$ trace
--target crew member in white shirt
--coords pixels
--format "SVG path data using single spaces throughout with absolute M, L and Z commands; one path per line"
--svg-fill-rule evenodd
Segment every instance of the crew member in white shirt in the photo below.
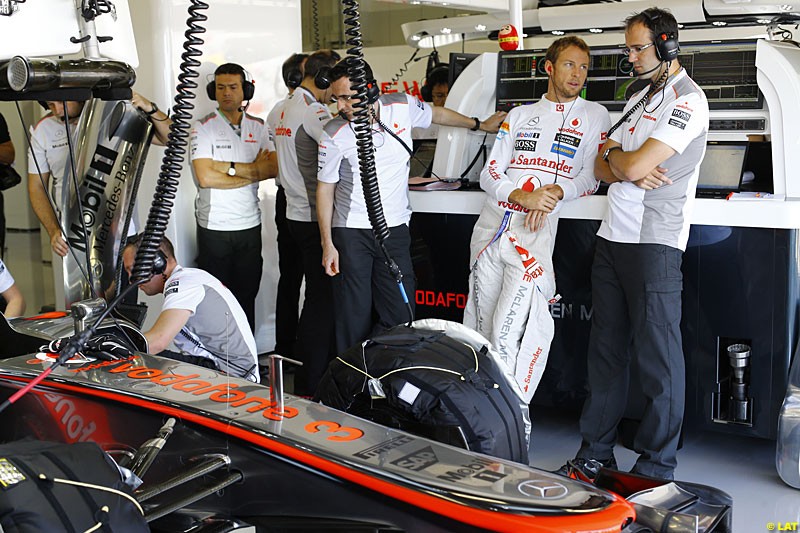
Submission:
M 216 68 L 214 80 L 207 85 L 208 96 L 219 103 L 219 108 L 196 122 L 191 139 L 191 160 L 198 192 L 195 202 L 195 213 L 197 222 L 198 266 L 215 276 L 230 289 L 244 309 L 252 330 L 255 331 L 255 300 L 259 288 L 262 271 L 261 215 L 258 200 L 258 182 L 277 176 L 277 163 L 272 135 L 264 120 L 246 113 L 243 103 L 253 98 L 254 85 L 240 65 L 227 63 Z

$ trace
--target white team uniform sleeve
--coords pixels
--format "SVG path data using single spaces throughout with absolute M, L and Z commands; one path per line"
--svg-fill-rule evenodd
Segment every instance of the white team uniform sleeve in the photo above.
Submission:
M 709 120 L 709 112 L 707 102 L 697 93 L 691 93 L 670 103 L 665 112 L 661 114 L 655 128 L 650 137 L 665 143 L 678 153 L 682 153 L 690 143 L 695 138 L 708 128 Z
M 498 201 L 507 202 L 510 194 L 516 189 L 516 185 L 506 173 L 508 168 L 513 150 L 514 137 L 510 134 L 516 113 L 512 110 L 500 127 L 487 164 L 483 169 L 480 175 L 481 188 L 492 198 Z
M 15 281 L 11 274 L 1 259 L 0 262 L 0 293 L 5 292 L 14 285 Z
M 319 142 L 318 159 L 318 181 L 329 183 L 337 183 L 339 180 L 339 169 L 343 155 L 334 141 L 326 131 L 323 132 Z
M 281 112 L 286 102 L 286 99 L 283 99 L 278 102 L 273 107 L 269 113 L 266 121 L 270 128 L 274 131 L 277 125 L 279 118 Z
M 321 139 L 324 126 L 332 117 L 327 107 L 318 102 L 316 102 L 309 106 L 306 110 L 303 117 L 303 127 L 306 133 L 318 143 Z
M 188 310 L 194 315 L 198 306 L 202 301 L 205 295 L 205 288 L 201 285 L 195 285 L 187 284 L 187 280 L 178 278 L 170 280 L 165 287 L 164 291 L 165 299 L 161 311 L 171 309 Z
M 409 116 L 412 128 L 427 128 L 431 125 L 432 117 L 432 110 L 430 105 L 409 94 L 405 94 L 408 101 Z
M 587 115 L 591 121 L 590 128 L 582 144 L 581 157 L 582 166 L 578 174 L 571 180 L 558 181 L 564 193 L 564 202 L 578 197 L 590 195 L 596 191 L 600 182 L 594 177 L 594 162 L 600 149 L 603 145 L 610 125 L 610 120 L 607 110 L 603 109 L 590 109 Z
M 37 172 L 46 173 L 51 171 L 46 156 L 46 141 L 43 132 L 45 127 L 38 127 L 36 128 L 31 128 L 31 133 L 30 148 L 28 152 L 28 172 L 32 174 L 37 174 Z M 37 162 L 38 164 L 38 172 L 37 169 Z
M 260 137 L 259 148 L 262 149 L 266 148 L 268 151 L 273 152 L 276 150 L 274 139 L 274 133 L 271 127 L 265 122 L 261 129 L 261 133 Z
M 205 127 L 198 122 L 196 122 L 191 133 L 191 160 L 200 159 L 213 159 L 213 144 L 210 134 Z

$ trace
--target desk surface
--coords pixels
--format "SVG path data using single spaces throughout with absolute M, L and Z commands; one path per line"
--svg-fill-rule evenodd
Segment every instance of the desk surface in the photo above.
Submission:
M 730 202 L 723 199 L 695 199 L 692 217 L 692 224 L 705 225 L 791 229 L 800 229 L 800 201 L 767 199 L 750 201 Z M 486 197 L 483 191 L 410 191 L 412 209 L 416 212 L 479 215 Z M 607 196 L 589 196 L 565 203 L 561 213 L 561 218 L 601 220 L 605 214 L 607 203 Z

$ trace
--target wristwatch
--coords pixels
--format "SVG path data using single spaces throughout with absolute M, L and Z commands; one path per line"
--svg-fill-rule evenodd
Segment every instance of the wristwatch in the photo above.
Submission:
M 227 173 L 230 176 L 236 176 L 236 172 L 235 163 L 233 162 L 231 162 L 228 170 Z
M 608 161 L 608 158 L 611 152 L 615 150 L 621 150 L 623 149 L 619 146 L 613 146 L 611 147 L 606 149 L 603 153 L 602 158 L 604 161 Z
M 471 117 L 475 124 L 474 125 L 472 128 L 469 128 L 471 132 L 472 131 L 477 131 L 479 130 L 481 125 L 481 121 L 476 117 Z
M 158 112 L 159 109 L 158 108 L 155 102 L 151 102 L 152 109 L 148 112 L 144 112 L 147 116 L 151 116 Z

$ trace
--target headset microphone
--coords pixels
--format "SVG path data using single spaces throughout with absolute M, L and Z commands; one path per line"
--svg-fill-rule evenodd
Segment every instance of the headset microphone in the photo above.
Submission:
M 659 68 L 665 63 L 663 61 L 658 63 L 655 67 L 644 72 L 637 74 L 633 70 L 629 73 L 629 77 L 630 77 L 639 76 L 637 77 L 643 76 L 649 74 L 653 72 Z

